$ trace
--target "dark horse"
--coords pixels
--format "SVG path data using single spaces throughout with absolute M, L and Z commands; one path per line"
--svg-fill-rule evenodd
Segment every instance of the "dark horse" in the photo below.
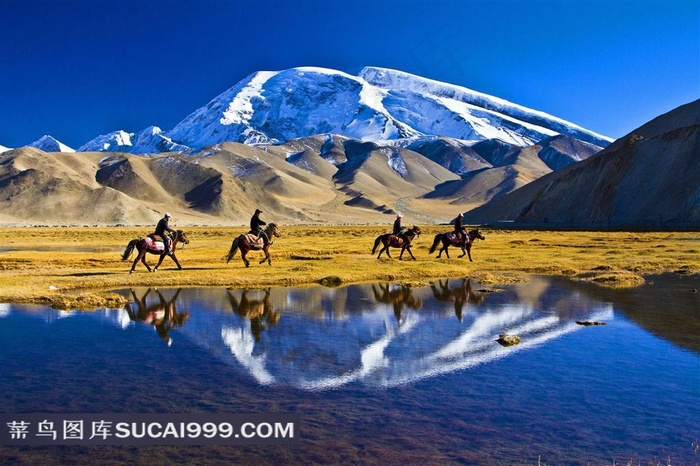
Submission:
M 444 281 L 438 279 L 437 283 L 431 282 L 430 287 L 436 300 L 450 302 L 454 303 L 455 314 L 460 322 L 463 320 L 463 309 L 465 304 L 480 304 L 484 299 L 483 293 L 475 293 L 472 288 L 470 279 L 463 278 L 459 287 L 449 288 L 449 278 Z
M 399 259 L 401 259 L 404 251 L 408 251 L 412 259 L 416 260 L 411 251 L 411 243 L 415 238 L 421 234 L 420 227 L 414 226 L 403 233 L 405 240 L 401 237 L 392 233 L 383 234 L 376 238 L 372 252 L 373 255 L 381 242 L 383 246 L 377 257 L 378 259 L 384 251 L 390 259 L 389 249 L 390 247 L 401 248 Z
M 125 261 L 129 258 L 135 247 L 138 252 L 137 256 L 132 265 L 130 272 L 132 274 L 138 261 L 141 260 L 149 272 L 156 272 L 159 267 L 166 256 L 164 247 L 162 241 L 157 241 L 149 236 L 144 238 L 136 239 L 131 240 L 127 246 L 121 260 Z M 171 241 L 170 256 L 176 264 L 180 271 L 182 268 L 175 255 L 175 250 L 178 243 L 188 244 L 189 240 L 186 235 L 182 230 L 178 230 L 171 234 L 166 240 Z M 159 260 L 152 271 L 150 267 L 145 260 L 146 253 L 156 254 L 160 256 Z
M 277 325 L 281 316 L 281 312 L 274 310 L 273 306 L 270 299 L 270 288 L 265 288 L 263 299 L 248 298 L 248 290 L 243 290 L 240 301 L 235 297 L 231 290 L 227 290 L 232 310 L 238 315 L 250 320 L 251 331 L 256 341 L 261 341 L 262 336 L 262 332 L 268 329 L 270 325 Z
M 150 287 L 145 293 L 142 298 L 138 298 L 133 288 L 131 292 L 137 307 L 135 311 L 129 302 L 126 307 L 130 320 L 149 324 L 155 327 L 157 333 L 169 347 L 172 343 L 172 339 L 170 335 L 170 331 L 185 324 L 189 318 L 190 312 L 179 312 L 176 306 L 176 302 L 181 289 L 177 290 L 170 300 L 166 300 L 160 290 L 155 290 L 159 299 L 159 303 L 147 305 L 146 299 L 148 294 L 152 291 Z
M 391 290 L 388 282 L 386 285 L 378 284 L 378 289 L 373 283 L 372 290 L 376 301 L 388 304 L 392 304 L 395 316 L 398 322 L 402 323 L 402 312 L 405 307 L 409 307 L 415 310 L 422 308 L 422 302 L 420 298 L 414 297 L 410 286 L 401 284 Z
M 462 254 L 457 257 L 462 257 L 467 253 L 470 261 L 473 262 L 470 251 L 473 243 L 475 239 L 485 240 L 485 237 L 481 234 L 477 228 L 468 232 L 467 234 L 466 251 L 464 245 L 462 235 L 452 232 L 437 234 L 429 251 L 432 254 L 436 249 L 439 243 L 442 242 L 442 246 L 437 257 L 440 258 L 443 250 L 449 259 L 448 246 L 457 246 L 461 248 Z
M 227 264 L 233 257 L 239 248 L 241 252 L 241 257 L 246 267 L 249 267 L 249 262 L 246 258 L 247 253 L 252 250 L 262 250 L 266 256 L 258 263 L 263 264 L 266 260 L 270 266 L 271 264 L 271 259 L 268 249 L 270 244 L 264 245 L 263 238 L 257 238 L 257 235 L 252 233 L 248 233 L 246 234 L 241 234 L 233 240 L 230 250 L 226 259 Z M 269 223 L 264 230 L 270 240 L 274 236 L 279 238 L 280 234 L 278 229 L 275 223 Z

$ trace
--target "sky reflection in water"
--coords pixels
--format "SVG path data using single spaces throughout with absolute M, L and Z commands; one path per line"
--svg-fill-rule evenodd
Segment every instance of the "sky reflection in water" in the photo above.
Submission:
M 7 394 L 4 412 L 90 412 L 247 411 L 251 409 L 299 409 L 321 429 L 317 436 L 328 440 L 304 445 L 297 451 L 305 458 L 336 442 L 340 432 L 351 446 L 367 453 L 365 460 L 392 460 L 402 448 L 426 453 L 416 460 L 462 461 L 468 456 L 460 445 L 469 445 L 478 465 L 523 460 L 523 452 L 546 453 L 550 464 L 579 464 L 568 459 L 605 460 L 630 452 L 660 459 L 662 452 L 693 461 L 692 443 L 699 433 L 700 361 L 697 349 L 697 279 L 656 278 L 655 286 L 631 291 L 613 291 L 552 278 L 532 277 L 531 282 L 490 290 L 466 279 L 436 280 L 428 287 L 415 288 L 386 283 L 330 288 L 320 286 L 248 290 L 204 289 L 139 289 L 122 291 L 131 301 L 126 309 L 86 312 L 63 312 L 36 306 L 0 305 L 0 386 Z M 520 335 L 521 344 L 505 348 L 495 341 L 501 333 Z M 604 321 L 604 326 L 584 327 L 576 321 Z M 346 437 L 349 422 L 357 432 Z M 430 445 L 441 445 L 438 457 Z M 395 427 L 388 431 L 381 426 L 388 422 Z

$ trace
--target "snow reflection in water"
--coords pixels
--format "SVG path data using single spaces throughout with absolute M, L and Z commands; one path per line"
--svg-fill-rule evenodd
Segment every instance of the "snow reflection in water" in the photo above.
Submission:
M 426 288 L 384 284 L 261 290 L 183 289 L 123 290 L 130 301 L 128 308 L 85 312 L 61 312 L 42 306 L 0 304 L 0 385 L 5 393 L 4 412 L 302 412 L 306 439 L 297 451 L 248 451 L 262 461 L 307 463 L 308 458 L 325 458 L 329 451 L 339 452 L 330 462 L 340 462 L 345 452 L 362 452 L 368 462 L 445 463 L 493 458 L 489 464 L 513 464 L 542 454 L 548 464 L 604 464 L 612 458 L 625 462 L 633 451 L 643 460 L 673 457 L 674 464 L 690 464 L 697 459 L 689 447 L 698 429 L 698 292 L 700 277 L 650 276 L 645 286 L 628 290 L 613 290 L 563 279 L 539 277 L 492 293 L 467 280 L 436 281 Z M 521 343 L 504 348 L 495 341 L 501 333 L 519 334 Z M 241 462 L 239 447 L 215 451 L 231 463 Z M 81 463 L 81 458 L 60 456 L 43 462 Z M 583 320 L 607 322 L 605 327 L 589 328 L 575 324 Z M 203 450 L 189 449 L 178 452 L 193 461 Z
M 532 282 L 509 287 L 507 291 L 473 290 L 470 280 L 435 281 L 428 287 L 415 288 L 394 284 L 353 285 L 340 288 L 313 287 L 292 289 L 276 288 L 261 290 L 188 289 L 176 290 L 133 290 L 128 293 L 131 300 L 126 309 L 110 315 L 119 326 L 134 321 L 153 325 L 160 337 L 170 345 L 174 332 L 197 344 L 228 364 L 241 369 L 261 385 L 280 384 L 308 390 L 327 390 L 355 382 L 377 387 L 391 387 L 487 363 L 536 346 L 581 328 L 574 320 L 606 321 L 613 318 L 612 305 L 589 300 L 580 294 L 552 288 L 547 280 L 535 277 Z M 504 348 L 495 341 L 501 333 L 519 334 L 521 344 Z

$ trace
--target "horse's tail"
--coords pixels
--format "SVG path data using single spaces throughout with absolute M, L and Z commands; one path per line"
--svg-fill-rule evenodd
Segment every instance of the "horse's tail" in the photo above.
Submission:
M 233 241 L 230 250 L 226 259 L 227 264 L 232 258 L 233 258 L 239 247 L 239 239 L 237 236 Z
M 436 249 L 442 238 L 442 234 L 437 234 L 435 237 L 434 241 L 429 251 L 430 254 L 434 253 Z
M 122 260 L 125 261 L 129 258 L 139 240 L 140 239 L 132 239 L 128 244 L 122 256 Z
M 372 250 L 372 254 L 374 254 L 379 245 L 381 241 L 382 235 L 381 235 L 377 237 L 374 243 L 374 246 Z

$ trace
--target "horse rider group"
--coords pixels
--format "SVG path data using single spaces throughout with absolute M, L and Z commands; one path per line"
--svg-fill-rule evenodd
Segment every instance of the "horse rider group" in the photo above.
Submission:
M 156 226 L 155 231 L 152 235 L 156 241 L 162 239 L 164 246 L 165 254 L 170 255 L 171 253 L 167 233 L 176 233 L 176 231 L 169 227 L 169 222 L 172 218 L 170 213 L 165 213 L 163 218 L 159 220 Z M 250 229 L 249 233 L 256 235 L 257 240 L 262 237 L 264 246 L 272 245 L 273 243 L 265 232 L 262 227 L 267 224 L 259 217 L 262 212 L 260 209 L 256 209 L 250 220 Z
M 258 240 L 262 237 L 264 246 L 272 245 L 273 243 L 265 232 L 262 227 L 268 223 L 259 218 L 262 210 L 256 209 L 250 220 L 250 229 L 249 233 L 256 235 Z M 174 233 L 176 231 L 169 227 L 169 222 L 172 216 L 168 213 L 165 213 L 163 218 L 158 221 L 154 234 L 155 239 L 162 238 L 165 250 L 165 254 L 170 254 L 168 238 L 166 233 Z M 463 226 L 462 220 L 464 215 L 460 212 L 454 220 L 454 233 L 457 238 L 461 239 L 463 247 L 466 248 L 469 238 Z M 401 225 L 402 218 L 402 214 L 397 214 L 393 226 L 392 234 L 396 236 L 404 242 L 409 241 L 405 234 L 407 229 Z
M 458 239 L 461 239 L 463 248 L 466 248 L 469 238 L 465 229 L 462 222 L 463 218 L 463 213 L 460 212 L 456 218 L 452 221 L 454 224 L 454 233 Z M 405 235 L 406 228 L 401 226 L 402 214 L 397 214 L 393 225 L 393 229 L 392 234 L 404 241 L 408 241 Z

